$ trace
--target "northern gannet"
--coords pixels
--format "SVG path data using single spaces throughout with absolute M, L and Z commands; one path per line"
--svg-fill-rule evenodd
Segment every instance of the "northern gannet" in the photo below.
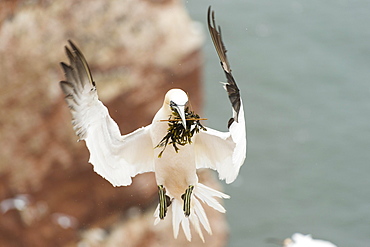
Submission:
M 177 238 L 181 225 L 187 239 L 191 241 L 190 222 L 200 237 L 204 241 L 201 225 L 211 235 L 211 227 L 201 203 L 205 203 L 218 211 L 224 213 L 225 209 L 215 198 L 229 198 L 229 196 L 199 183 L 196 171 L 201 168 L 210 168 L 217 171 L 220 179 L 230 183 L 235 180 L 246 157 L 246 132 L 242 100 L 238 88 L 232 75 L 221 35 L 220 28 L 216 29 L 213 11 L 209 7 L 208 12 L 208 28 L 227 79 L 224 85 L 229 97 L 232 107 L 232 116 L 228 123 L 229 132 L 222 132 L 200 125 L 197 115 L 192 115 L 188 108 L 189 97 L 183 90 L 175 88 L 167 92 L 162 106 L 155 115 L 151 124 L 126 135 L 121 135 L 117 124 L 110 116 L 108 110 L 99 99 L 92 75 L 84 56 L 72 41 L 68 41 L 71 48 L 65 47 L 66 53 L 70 64 L 61 63 L 66 79 L 60 83 L 72 115 L 72 123 L 79 140 L 84 140 L 90 153 L 89 162 L 93 165 L 94 171 L 106 179 L 114 186 L 127 186 L 131 184 L 131 178 L 141 173 L 154 172 L 159 192 L 159 204 L 155 212 L 155 225 L 166 216 L 167 209 L 171 205 L 174 237 Z M 179 144 L 171 138 L 175 135 L 170 130 L 170 125 L 178 131 L 178 138 L 186 142 Z M 168 134 L 170 139 L 163 140 Z

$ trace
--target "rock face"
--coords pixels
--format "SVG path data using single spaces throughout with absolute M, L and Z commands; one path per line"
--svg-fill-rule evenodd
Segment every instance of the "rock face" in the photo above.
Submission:
M 198 246 L 203 246 L 197 236 L 190 245 L 181 234 L 176 242 L 172 236 L 172 226 L 169 221 L 164 221 L 157 227 L 153 227 L 153 212 L 157 202 L 157 191 L 153 174 L 144 174 L 136 177 L 131 186 L 114 188 L 108 182 L 92 171 L 92 166 L 88 162 L 88 152 L 83 142 L 78 143 L 70 122 L 71 118 L 61 92 L 58 82 L 64 78 L 58 63 L 67 59 L 62 50 L 68 39 L 73 40 L 84 53 L 97 83 L 100 98 L 108 108 L 113 119 L 118 123 L 123 135 L 150 123 L 154 114 L 162 104 L 163 96 L 168 89 L 178 87 L 188 92 L 195 111 L 200 112 L 202 90 L 201 83 L 202 59 L 200 49 L 202 42 L 202 33 L 196 29 L 179 0 L 59 1 L 0 1 L 0 207 L 0 246 Z M 227 233 L 224 217 L 213 210 L 207 210 L 214 234 L 206 237 L 206 246 L 224 246 Z M 214 183 L 212 177 L 204 173 L 205 183 Z

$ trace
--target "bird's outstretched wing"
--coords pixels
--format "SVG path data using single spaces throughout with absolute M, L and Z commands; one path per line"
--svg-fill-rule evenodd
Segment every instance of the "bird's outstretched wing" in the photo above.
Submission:
M 240 97 L 239 89 L 232 75 L 229 63 L 227 59 L 226 52 L 227 51 L 222 41 L 221 30 L 219 26 L 216 28 L 214 13 L 209 6 L 208 13 L 208 27 L 211 37 L 220 60 L 221 66 L 226 74 L 227 82 L 223 85 L 228 94 L 232 107 L 233 116 L 228 123 L 229 132 L 220 132 L 207 127 L 207 131 L 202 131 L 198 134 L 195 142 L 196 158 L 197 168 L 211 168 L 218 171 L 220 179 L 225 179 L 228 184 L 235 180 L 244 161 L 246 156 L 246 148 L 247 144 L 244 114 L 242 100 Z
M 90 153 L 90 157 L 89 162 L 93 164 L 95 171 L 115 186 L 123 186 L 131 184 L 131 178 L 140 173 L 148 172 L 154 170 L 153 151 L 153 147 L 150 135 L 150 125 L 139 129 L 129 134 L 121 136 L 119 128 L 115 121 L 111 118 L 107 109 L 98 98 L 96 88 L 88 65 L 83 55 L 73 42 L 69 41 L 72 50 L 65 46 L 66 53 L 69 59 L 70 66 L 62 62 L 61 65 L 65 73 L 66 81 L 61 81 L 60 84 L 63 91 L 66 96 L 65 99 L 70 109 L 73 118 L 72 123 L 75 131 L 80 140 L 85 140 Z M 141 155 L 144 153 L 148 155 Z

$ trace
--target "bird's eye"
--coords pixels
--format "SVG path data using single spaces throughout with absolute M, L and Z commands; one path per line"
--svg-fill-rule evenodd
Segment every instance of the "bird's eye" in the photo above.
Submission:
M 172 101 L 170 101 L 170 106 L 173 107 L 177 105 Z

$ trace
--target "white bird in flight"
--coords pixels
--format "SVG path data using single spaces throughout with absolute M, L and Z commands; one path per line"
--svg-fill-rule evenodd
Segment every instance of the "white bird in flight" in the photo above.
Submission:
M 328 241 L 316 239 L 313 239 L 311 235 L 304 235 L 300 233 L 296 233 L 291 236 L 293 237 L 284 240 L 284 247 L 338 247 L 332 243 Z
M 182 89 L 172 89 L 167 92 L 162 106 L 155 115 L 151 124 L 126 135 L 121 135 L 117 124 L 110 116 L 108 110 L 98 98 L 97 90 L 88 65 L 81 51 L 70 41 L 71 50 L 67 46 L 66 51 L 70 64 L 61 63 L 66 79 L 60 82 L 67 103 L 71 111 L 73 128 L 80 140 L 85 140 L 90 156 L 89 162 L 93 165 L 94 171 L 106 179 L 114 186 L 127 186 L 131 184 L 131 178 L 139 174 L 147 172 L 154 172 L 159 192 L 159 204 L 155 212 L 155 224 L 165 218 L 168 206 L 172 207 L 173 236 L 177 238 L 181 224 L 187 240 L 191 241 L 190 222 L 203 241 L 204 241 L 201 225 L 209 234 L 213 234 L 202 204 L 203 202 L 218 211 L 224 213 L 225 209 L 215 198 L 229 198 L 229 196 L 199 183 L 196 171 L 201 168 L 210 168 L 217 171 L 220 179 L 230 183 L 235 180 L 246 157 L 246 133 L 243 107 L 238 88 L 232 75 L 226 55 L 226 50 L 222 40 L 220 28 L 216 29 L 213 11 L 209 7 L 208 12 L 208 28 L 228 81 L 224 85 L 229 97 L 232 107 L 233 116 L 228 123 L 229 132 L 221 132 L 201 125 L 199 116 L 190 110 L 188 106 L 188 96 Z

